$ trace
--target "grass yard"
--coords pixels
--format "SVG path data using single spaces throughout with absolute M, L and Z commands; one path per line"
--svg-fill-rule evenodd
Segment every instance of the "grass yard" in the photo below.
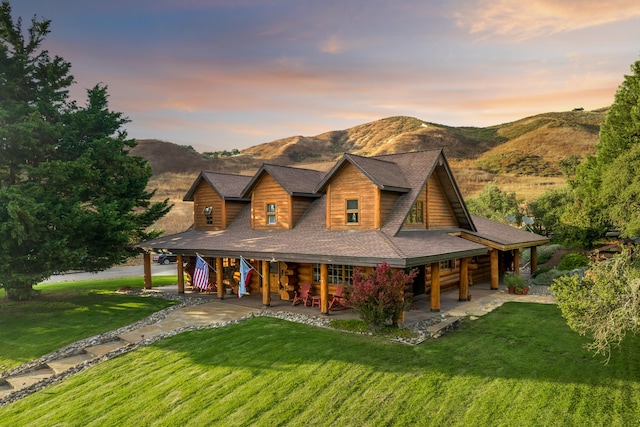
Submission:
M 436 340 L 414 346 L 261 317 L 222 328 L 181 334 L 96 366 L 57 385 L 0 409 L 0 426 L 161 426 L 248 425 L 265 426 L 294 425 L 382 426 L 636 426 L 640 415 L 640 340 L 631 336 L 606 366 L 582 348 L 586 340 L 568 329 L 556 306 L 519 303 L 509 303 L 475 321 L 467 320 L 461 329 Z
M 8 369 L 42 356 L 73 342 L 124 326 L 135 322 L 175 303 L 171 301 L 146 297 L 136 297 L 118 294 L 113 291 L 126 286 L 142 288 L 142 278 L 133 278 L 54 283 L 35 286 L 41 292 L 39 299 L 27 302 L 0 302 L 0 366 Z M 176 276 L 156 276 L 153 284 L 159 286 L 178 282 Z

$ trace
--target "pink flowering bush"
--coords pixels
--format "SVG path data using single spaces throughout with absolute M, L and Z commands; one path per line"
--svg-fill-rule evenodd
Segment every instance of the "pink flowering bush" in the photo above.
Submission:
M 417 275 L 417 270 L 412 270 L 408 275 L 401 270 L 394 272 L 387 263 L 383 261 L 382 265 L 377 265 L 375 270 L 365 278 L 359 269 L 353 274 L 353 286 L 350 297 L 350 303 L 359 314 L 362 320 L 366 322 L 371 328 L 380 328 L 390 323 L 395 324 L 405 308 L 405 293 L 408 285 L 412 284 L 414 279 Z

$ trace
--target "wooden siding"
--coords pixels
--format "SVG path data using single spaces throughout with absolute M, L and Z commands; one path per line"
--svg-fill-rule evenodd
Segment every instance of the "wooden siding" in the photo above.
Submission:
M 376 215 L 380 215 L 379 210 L 376 214 L 376 209 L 380 209 L 376 204 L 376 196 L 377 186 L 370 181 L 367 177 L 354 166 L 350 164 L 345 164 L 345 166 L 337 173 L 333 177 L 327 191 L 327 227 L 331 229 L 341 230 L 366 229 L 374 229 Z M 347 224 L 346 217 L 346 199 L 358 199 L 359 221 L 357 224 Z
M 287 229 L 291 228 L 290 196 L 277 182 L 274 178 L 267 174 L 264 174 L 255 186 L 252 192 L 252 228 L 257 230 L 260 229 Z M 267 225 L 266 207 L 267 203 L 276 203 L 276 225 Z
M 384 224 L 388 216 L 393 210 L 396 202 L 400 196 L 400 194 L 392 192 L 385 191 L 381 191 L 380 196 L 380 225 Z
M 293 197 L 293 228 L 298 223 L 309 207 L 316 199 L 307 197 Z
M 226 228 L 226 224 L 223 223 L 224 213 L 224 202 L 220 195 L 207 182 L 203 180 L 199 185 L 194 194 L 194 229 L 213 230 Z M 212 224 L 206 224 L 206 217 L 203 213 L 203 209 L 208 206 L 212 206 Z
M 226 223 L 225 228 L 232 222 L 233 222 L 236 217 L 245 206 L 246 206 L 247 202 L 233 201 L 225 201 L 226 217 Z
M 459 224 L 450 205 L 449 201 L 446 196 L 437 175 L 432 174 L 428 181 L 427 186 L 427 228 L 430 229 L 453 228 L 458 227 Z
M 426 227 L 428 215 L 427 208 L 427 186 L 425 185 L 422 189 L 416 201 L 421 201 L 423 204 L 423 222 L 419 223 L 408 223 L 405 221 L 402 228 L 403 230 L 410 229 L 425 229 Z
M 446 290 L 456 288 L 459 286 L 460 276 L 460 268 L 461 264 L 460 259 L 455 259 L 455 267 L 451 269 L 440 268 L 440 290 Z M 431 265 L 426 265 L 425 284 L 425 294 L 430 294 L 432 278 L 431 280 Z

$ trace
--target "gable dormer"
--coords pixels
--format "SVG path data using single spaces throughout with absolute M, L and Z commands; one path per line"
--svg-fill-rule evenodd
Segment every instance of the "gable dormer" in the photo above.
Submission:
M 394 163 L 350 154 L 345 154 L 320 183 L 316 191 L 326 193 L 326 229 L 343 230 L 360 230 L 379 229 L 394 206 L 396 201 L 400 195 L 407 193 L 410 189 L 402 173 Z
M 243 191 L 243 196 L 251 199 L 251 227 L 256 230 L 269 229 L 293 229 L 313 201 L 322 196 L 313 191 L 319 180 L 323 177 L 324 173 L 313 170 L 267 164 L 263 164 Z
M 241 197 L 242 191 L 252 177 L 245 176 L 202 171 L 184 197 L 182 201 L 194 201 L 193 218 L 194 229 L 211 230 L 217 230 L 226 229 L 249 200 Z

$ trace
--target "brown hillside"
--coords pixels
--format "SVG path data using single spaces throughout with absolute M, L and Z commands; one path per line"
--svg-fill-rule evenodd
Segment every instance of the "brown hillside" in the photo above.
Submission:
M 132 154 L 144 157 L 150 162 L 154 175 L 148 186 L 157 189 L 156 199 L 168 198 L 175 206 L 171 213 L 156 225 L 170 234 L 190 227 L 192 219 L 192 207 L 190 203 L 182 202 L 182 198 L 199 172 L 203 170 L 231 173 L 252 174 L 265 162 L 298 166 L 327 171 L 344 152 L 368 156 L 442 148 L 447 156 L 463 196 L 474 197 L 488 182 L 494 182 L 504 191 L 514 192 L 526 200 L 533 200 L 546 190 L 563 184 L 564 180 L 558 167 L 558 161 L 573 155 L 583 158 L 588 153 L 593 153 L 598 139 L 600 125 L 604 122 L 607 108 L 593 111 L 576 111 L 542 114 L 501 125 L 483 128 L 465 127 L 448 127 L 409 117 L 392 117 L 342 130 L 328 132 L 315 136 L 296 136 L 258 145 L 241 151 L 239 155 L 214 159 L 205 159 L 189 148 L 158 140 L 139 140 L 139 145 L 131 150 Z

